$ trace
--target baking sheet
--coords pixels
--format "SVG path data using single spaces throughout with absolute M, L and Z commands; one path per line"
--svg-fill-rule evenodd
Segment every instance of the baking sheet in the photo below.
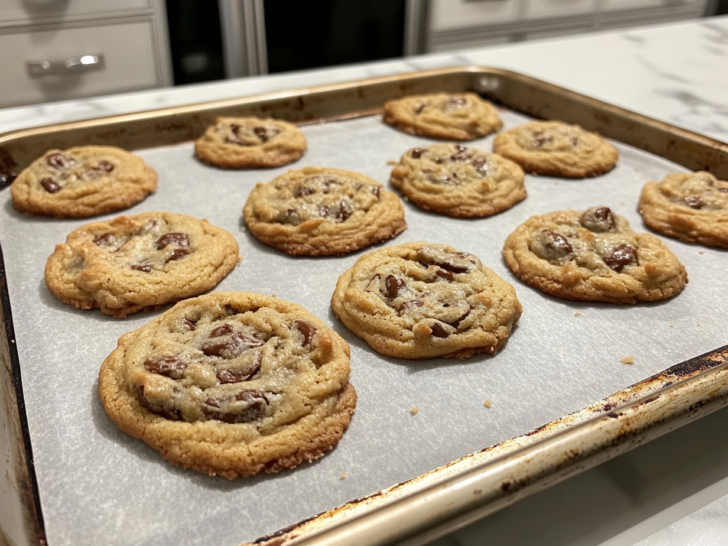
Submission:
M 506 235 L 530 216 L 569 207 L 581 209 L 603 203 L 627 218 L 636 230 L 645 230 L 635 207 L 642 184 L 683 168 L 616 142 L 622 157 L 615 171 L 599 178 L 575 181 L 526 175 L 529 198 L 512 209 L 489 219 L 457 220 L 423 212 L 405 203 L 409 229 L 386 245 L 415 241 L 443 242 L 473 254 L 515 286 L 525 312 L 507 345 L 495 358 L 481 355 L 464 361 L 440 360 L 411 362 L 381 357 L 340 325 L 328 308 L 337 277 L 364 251 L 346 257 L 324 258 L 291 257 L 257 243 L 242 227 L 241 209 L 251 188 L 291 168 L 320 165 L 356 170 L 386 184 L 392 167 L 387 164 L 412 147 L 433 142 L 384 127 L 377 115 L 352 120 L 302 127 L 309 141 L 309 152 L 293 166 L 263 171 L 223 171 L 196 162 L 191 143 L 138 152 L 160 175 L 158 192 L 125 213 L 167 210 L 204 218 L 236 235 L 244 261 L 215 290 L 252 290 L 299 303 L 334 327 L 352 345 L 352 381 L 360 395 L 356 415 L 338 447 L 319 461 L 285 473 L 229 481 L 181 470 L 163 461 L 156 451 L 118 431 L 105 414 L 95 394 L 98 368 L 122 334 L 149 321 L 159 313 L 136 314 L 123 321 L 61 304 L 47 291 L 42 276 L 46 259 L 68 232 L 88 222 L 25 217 L 15 212 L 5 191 L 1 233 L 36 470 L 48 541 L 51 546 L 85 544 L 239 544 L 364 495 L 417 476 L 474 451 L 524 433 L 622 389 L 679 362 L 727 343 L 725 294 L 728 284 L 724 269 L 726 253 L 664 239 L 688 270 L 690 282 L 682 295 L 665 302 L 627 306 L 572 303 L 551 298 L 521 283 L 507 269 L 499 253 Z M 527 120 L 511 112 L 501 113 L 507 129 Z M 493 136 L 468 144 L 490 152 Z M 632 367 L 619 363 L 628 354 L 636 358 Z

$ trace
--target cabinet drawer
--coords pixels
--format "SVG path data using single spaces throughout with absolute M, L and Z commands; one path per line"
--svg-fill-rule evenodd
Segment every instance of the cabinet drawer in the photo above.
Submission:
M 596 10 L 597 0 L 526 0 L 525 11 L 525 17 L 529 19 L 536 19 L 562 17 L 567 17 L 577 15 L 590 14 Z
M 519 0 L 433 0 L 431 7 L 431 30 L 436 31 L 481 26 L 490 24 L 514 21 L 518 19 Z
M 601 11 L 611 11 L 644 8 L 670 8 L 690 6 L 697 6 L 705 4 L 705 0 L 602 0 L 599 5 Z
M 49 101 L 146 88 L 158 86 L 161 82 L 155 63 L 156 58 L 151 21 L 135 22 L 76 28 L 60 28 L 30 32 L 5 33 L 0 35 L 0 71 L 3 76 L 3 84 L 0 93 L 0 107 Z M 85 55 L 103 56 L 103 63 L 97 68 L 34 76 L 30 74 L 28 63 L 47 61 L 57 62 L 72 58 L 78 58 Z
M 124 13 L 151 9 L 150 0 L 52 0 L 40 1 L 18 0 L 0 0 L 0 23 L 32 23 L 39 20 L 60 19 L 71 17 L 102 15 L 113 13 Z

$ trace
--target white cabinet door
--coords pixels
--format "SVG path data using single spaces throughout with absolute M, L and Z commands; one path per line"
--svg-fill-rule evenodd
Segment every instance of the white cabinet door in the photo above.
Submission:
M 110 13 L 122 13 L 130 11 L 151 10 L 151 0 L 0 0 L 0 26 L 9 23 L 27 23 L 31 24 L 35 21 L 53 19 L 65 19 L 71 17 L 99 15 L 104 15 Z
M 560 17 L 567 17 L 577 15 L 590 14 L 596 10 L 597 0 L 525 0 L 525 17 L 529 19 L 536 19 Z
M 431 7 L 431 30 L 438 31 L 479 26 L 518 20 L 519 0 L 432 0 Z

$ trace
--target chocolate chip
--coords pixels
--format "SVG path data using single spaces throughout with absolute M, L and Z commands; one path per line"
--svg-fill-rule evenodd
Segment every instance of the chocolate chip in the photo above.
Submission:
M 147 359 L 144 364 L 145 367 L 149 372 L 170 377 L 174 379 L 178 379 L 182 377 L 185 370 L 189 364 L 174 357 L 160 357 L 162 358 Z
M 187 234 L 178 232 L 171 232 L 173 233 L 168 233 L 159 238 L 157 242 L 157 249 L 160 250 L 171 244 L 177 246 L 187 248 L 189 245 L 189 240 Z
M 56 193 L 60 191 L 61 187 L 54 178 L 50 177 L 44 177 L 40 182 L 41 186 L 49 193 Z
M 183 320 L 184 324 L 188 327 L 190 331 L 194 331 L 196 330 L 196 326 L 195 322 L 188 320 L 190 319 L 184 318 Z
M 724 193 L 728 193 L 728 188 L 724 187 L 719 187 L 718 190 L 719 191 Z
M 420 307 L 424 304 L 420 301 L 416 300 L 409 300 L 399 304 L 396 308 L 397 313 L 401 316 L 403 314 L 417 307 Z
M 437 337 L 441 338 L 445 338 L 449 337 L 450 333 L 443 327 L 443 325 L 438 322 L 434 322 L 430 327 L 431 331 L 431 335 Z
M 304 339 L 303 346 L 309 345 L 311 341 L 317 330 L 314 326 L 307 322 L 302 320 L 295 320 L 293 324 L 296 329 L 303 335 Z
M 339 209 L 336 215 L 336 222 L 343 222 L 347 220 L 352 214 L 351 206 L 345 201 L 340 201 Z
M 450 158 L 453 161 L 467 161 L 472 158 L 472 154 L 468 153 L 468 149 L 464 146 L 457 144 L 455 144 L 456 153 L 451 155 Z
M 263 143 L 267 142 L 271 138 L 278 134 L 280 131 L 276 129 L 272 128 L 268 128 L 260 126 L 256 126 L 258 127 L 254 127 L 253 131 Z
M 534 145 L 537 147 L 542 147 L 544 144 L 549 143 L 553 140 L 551 136 L 548 136 L 544 137 L 538 137 L 534 139 Z
M 152 265 L 148 263 L 143 263 L 145 264 L 141 264 L 133 265 L 132 264 L 131 269 L 140 271 L 145 272 L 150 272 L 152 268 Z
M 152 405 L 146 398 L 144 394 L 144 386 L 142 386 L 138 389 L 136 398 L 142 407 L 151 412 L 170 420 L 181 420 L 181 415 L 179 410 L 173 408 L 171 412 L 164 409 Z
M 417 147 L 419 148 L 414 148 L 411 152 L 411 157 L 417 159 L 419 159 L 424 152 L 425 151 L 424 149 Z
M 46 161 L 48 165 L 57 169 L 70 167 L 76 163 L 74 159 L 67 156 L 59 152 L 56 152 L 46 157 Z
M 209 337 L 212 338 L 225 336 L 235 332 L 235 328 L 231 325 L 227 323 L 214 329 L 210 332 Z
M 478 156 L 472 159 L 471 163 L 474 167 L 480 174 L 484 175 L 488 174 L 489 170 L 489 166 L 488 162 L 486 158 L 482 156 Z
M 181 259 L 186 256 L 190 254 L 190 251 L 186 248 L 175 248 L 170 254 L 165 261 L 165 263 L 169 263 L 171 261 L 175 261 Z
M 613 231 L 615 228 L 615 220 L 612 211 L 607 207 L 593 207 L 586 210 L 582 215 L 580 221 L 581 225 L 594 232 L 600 232 Z
M 0 189 L 4 188 L 12 184 L 19 174 L 16 172 L 11 172 L 9 173 L 0 173 Z
M 385 296 L 392 299 L 396 298 L 400 289 L 404 287 L 406 284 L 403 280 L 399 279 L 392 275 L 388 275 L 385 279 Z
M 235 369 L 221 369 L 216 372 L 216 376 L 221 383 L 236 383 L 250 380 L 260 369 L 262 358 L 259 354 L 258 358 L 254 361 L 253 365 L 243 370 Z
M 578 139 L 575 137 L 571 137 L 570 140 L 572 144 L 572 146 L 576 147 L 578 144 Z
M 312 194 L 316 191 L 314 190 L 306 187 L 302 187 L 296 192 L 295 197 L 298 198 L 304 197 Z
M 460 97 L 453 97 L 448 100 L 447 104 L 449 108 L 453 109 L 462 107 L 466 104 L 466 100 L 464 98 Z
M 419 103 L 415 108 L 415 114 L 420 114 L 422 111 L 426 106 L 426 104 L 424 103 Z
M 370 192 L 375 195 L 378 200 L 380 199 L 380 192 L 381 188 L 378 186 L 370 186 Z
M 471 313 L 472 310 L 473 309 L 469 307 L 459 318 L 454 321 L 454 322 L 450 323 L 453 327 L 458 328 L 458 327 L 463 320 Z
M 108 172 L 112 172 L 114 169 L 114 167 L 110 162 L 103 160 L 99 162 L 98 167 L 99 169 Z
M 453 281 L 453 276 L 451 272 L 447 270 L 440 267 L 435 268 L 435 274 L 439 277 L 451 282 Z
M 630 245 L 623 244 L 616 247 L 613 251 L 610 257 L 603 258 L 604 262 L 612 269 L 617 272 L 621 272 L 624 266 L 631 264 L 639 265 L 636 249 Z
M 704 202 L 698 196 L 692 195 L 690 196 L 686 196 L 683 200 L 686 205 L 690 207 L 695 209 L 699 209 L 704 206 Z
M 99 236 L 94 239 L 93 243 L 99 246 L 106 246 L 115 243 L 115 236 L 110 233 L 106 233 Z
M 262 416 L 265 412 L 265 407 L 269 404 L 268 400 L 264 394 L 258 391 L 249 390 L 245 390 L 240 392 L 232 399 L 207 398 L 202 407 L 202 411 L 208 419 L 214 419 L 229 423 L 240 423 L 252 421 Z M 243 402 L 242 406 L 235 402 Z
M 317 208 L 317 212 L 320 217 L 325 218 L 329 216 L 330 215 L 330 211 L 328 206 L 324 205 L 318 205 Z
M 224 341 L 204 344 L 201 348 L 202 352 L 208 356 L 216 356 L 224 358 L 234 358 L 247 349 L 263 346 L 264 342 L 254 337 L 246 335 L 237 331 L 230 324 L 225 324 L 210 331 L 209 338 L 214 339 L 224 337 Z
M 545 248 L 549 254 L 561 256 L 573 253 L 573 249 L 567 239 L 561 234 L 545 229 L 540 233 L 544 236 L 542 241 Z

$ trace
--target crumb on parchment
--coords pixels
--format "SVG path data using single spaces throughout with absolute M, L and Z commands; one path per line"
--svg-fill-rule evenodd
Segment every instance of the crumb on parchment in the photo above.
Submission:
M 277 298 L 277 292 L 275 291 L 272 292 L 272 297 Z
M 492 407 L 492 404 L 490 400 L 486 400 L 483 402 L 483 406 L 489 409 Z
M 340 480 L 341 478 L 342 480 L 347 478 L 347 473 L 345 472 L 341 472 L 340 476 Z
M 410 414 L 412 415 L 416 415 L 419 411 L 419 409 L 417 406 L 413 406 L 410 410 Z
M 397 165 L 397 162 L 393 160 L 388 160 L 387 159 L 386 164 L 392 166 Z
M 579 312 L 575 312 L 574 315 L 576 317 L 580 317 L 581 315 L 581 313 Z
M 669 327 L 672 328 L 675 326 L 672 324 L 670 324 Z
M 635 360 L 634 356 L 630 355 L 619 360 L 624 364 L 631 365 L 633 364 Z

